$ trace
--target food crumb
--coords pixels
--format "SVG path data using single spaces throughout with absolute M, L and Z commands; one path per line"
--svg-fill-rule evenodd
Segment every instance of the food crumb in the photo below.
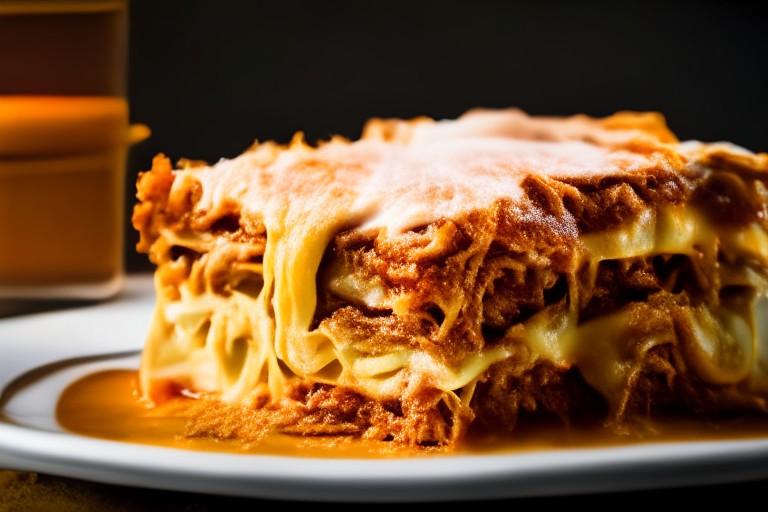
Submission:
M 0 512 L 91 512 L 107 510 L 117 512 L 149 511 L 186 512 L 205 512 L 205 508 L 195 502 L 195 496 L 181 496 L 176 493 L 107 485 L 46 475 L 6 470 L 0 470 Z

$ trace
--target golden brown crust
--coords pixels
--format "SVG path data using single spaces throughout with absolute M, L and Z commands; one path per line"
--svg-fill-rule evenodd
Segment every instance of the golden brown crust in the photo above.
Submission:
M 162 227 L 168 224 L 167 220 L 160 213 L 167 202 L 167 198 L 174 180 L 170 160 L 160 153 L 153 160 L 152 169 L 146 173 L 141 173 L 137 182 L 137 197 L 139 202 L 134 208 L 132 220 L 134 228 L 140 233 L 140 241 L 137 246 L 137 251 L 150 254 L 151 245 L 157 238 Z

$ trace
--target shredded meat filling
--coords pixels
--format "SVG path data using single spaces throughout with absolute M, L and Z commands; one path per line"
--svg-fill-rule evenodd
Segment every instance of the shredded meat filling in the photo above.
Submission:
M 380 450 L 382 444 L 389 445 L 393 451 L 414 447 L 423 450 L 443 450 L 453 448 L 464 434 L 471 419 L 464 414 L 455 414 L 445 402 L 444 393 L 426 388 L 401 400 L 385 401 L 372 400 L 347 387 L 302 381 L 289 388 L 284 399 L 277 405 L 255 398 L 251 404 L 224 404 L 216 396 L 202 396 L 186 414 L 189 418 L 186 435 L 190 437 L 211 437 L 219 439 L 235 439 L 245 442 L 257 442 L 270 432 L 277 431 L 286 434 L 307 437 L 353 437 L 377 444 Z

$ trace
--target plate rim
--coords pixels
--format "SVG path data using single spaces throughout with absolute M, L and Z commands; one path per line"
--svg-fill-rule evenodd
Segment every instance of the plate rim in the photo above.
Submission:
M 192 451 L 89 438 L 66 433 L 47 432 L 1 423 L 0 428 L 0 455 L 21 466 L 14 469 L 39 471 L 114 484 L 193 492 L 264 498 L 359 502 L 440 501 L 460 499 L 481 499 L 591 493 L 673 487 L 754 480 L 768 477 L 768 439 L 651 444 L 614 447 L 558 450 L 520 454 L 458 455 L 400 459 L 330 459 Z
M 113 484 L 202 493 L 261 498 L 327 501 L 368 502 L 441 501 L 563 495 L 636 490 L 737 482 L 768 478 L 768 437 L 752 439 L 645 443 L 636 445 L 556 449 L 538 452 L 486 454 L 464 454 L 386 459 L 324 458 L 206 452 L 97 439 L 66 433 L 42 431 L 0 419 L 0 465 L 10 469 L 40 472 Z M 74 310 L 35 314 L 35 322 L 25 323 L 29 329 L 42 329 L 83 310 Z M 69 359 L 127 357 L 124 340 L 97 354 L 83 355 L 72 348 Z M 0 379 L 0 396 L 5 397 L 10 385 L 39 367 L 60 364 L 63 358 L 53 361 L 43 360 L 41 354 L 39 363 L 9 379 Z M 124 300 L 117 318 L 147 304 L 134 300 Z M 99 305 L 90 306 L 92 315 L 101 313 Z M 0 335 L 4 326 L 12 324 L 3 318 L 0 322 Z M 23 353 L 38 349 L 32 345 Z

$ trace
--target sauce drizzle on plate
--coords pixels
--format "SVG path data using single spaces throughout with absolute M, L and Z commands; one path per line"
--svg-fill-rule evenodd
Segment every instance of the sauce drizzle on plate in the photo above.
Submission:
M 133 370 L 107 370 L 90 374 L 70 384 L 63 392 L 57 405 L 56 416 L 62 428 L 76 434 L 109 440 L 195 450 L 247 454 L 334 458 L 375 458 L 402 457 L 404 453 L 380 451 L 380 445 L 366 444 L 353 438 L 336 439 L 305 437 L 274 433 L 258 443 L 244 443 L 240 441 L 189 437 L 184 434 L 195 400 L 184 396 L 175 397 L 162 406 L 149 407 L 141 400 L 138 388 L 138 372 Z M 750 439 L 768 437 L 768 419 L 755 417 L 720 419 L 715 423 L 697 418 L 667 418 L 654 425 L 656 432 L 643 437 L 616 435 L 603 428 L 567 428 L 560 423 L 523 418 L 512 436 L 488 439 L 486 435 L 482 443 L 470 439 L 466 448 L 457 451 L 457 455 L 502 453 L 507 454 L 551 450 L 611 447 L 631 444 Z

